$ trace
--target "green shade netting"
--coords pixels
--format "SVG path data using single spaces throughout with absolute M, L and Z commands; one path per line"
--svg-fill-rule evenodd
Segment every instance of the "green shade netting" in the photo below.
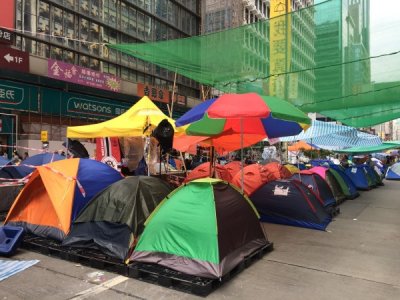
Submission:
M 392 141 L 390 142 L 384 142 L 380 145 L 376 146 L 364 147 L 357 147 L 349 148 L 342 150 L 336 150 L 335 152 L 341 153 L 358 154 L 376 153 L 381 152 L 385 150 L 400 148 L 400 141 Z
M 378 11 L 390 11 L 390 7 L 383 5 L 373 10 L 378 0 L 364 1 L 330 0 L 275 18 L 215 33 L 183 39 L 137 44 L 116 44 L 107 46 L 157 65 L 206 85 L 211 86 L 222 92 L 231 92 L 235 93 L 252 92 L 268 95 L 272 95 L 288 100 L 305 112 L 318 112 L 349 125 L 356 127 L 370 126 L 400 117 L 400 36 L 398 32 L 400 21 L 399 17 L 387 18 L 379 17 Z

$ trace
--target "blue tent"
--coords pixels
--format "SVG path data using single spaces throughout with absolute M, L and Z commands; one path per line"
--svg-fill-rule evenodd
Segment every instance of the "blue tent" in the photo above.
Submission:
M 260 215 L 262 221 L 308 228 L 321 230 L 325 230 L 327 226 L 331 221 L 331 217 L 317 198 L 307 187 L 300 182 L 292 179 L 293 180 L 282 180 L 272 181 L 266 184 L 253 193 L 250 198 L 257 209 Z
M 41 154 L 34 155 L 30 157 L 27 158 L 20 163 L 26 165 L 31 165 L 38 166 L 46 164 L 63 159 L 66 159 L 66 157 L 58 154 L 52 153 L 39 153 Z
M 5 157 L 0 156 L 0 167 L 2 167 L 2 166 L 10 164 L 11 162 L 10 160 L 3 158 Z
M 400 180 L 400 162 L 395 164 L 388 168 L 386 175 L 386 179 L 389 180 Z
M 319 175 L 315 173 L 308 173 L 310 174 L 300 173 L 302 174 L 297 173 L 292 176 L 292 178 L 302 182 L 306 186 L 312 190 L 323 202 L 323 206 L 324 206 L 330 214 L 332 211 L 331 207 L 336 205 L 336 201 L 331 189 L 326 181 Z
M 381 186 L 383 185 L 382 180 L 379 175 L 374 169 L 374 168 L 366 164 L 363 164 L 365 170 L 367 175 L 370 179 L 373 184 L 374 187 Z
M 346 168 L 345 173 L 351 180 L 358 190 L 369 190 L 371 189 L 373 184 L 372 183 L 368 178 L 365 170 L 363 165 L 356 165 L 348 168 Z
M 319 166 L 329 166 L 333 164 L 334 163 L 330 160 L 324 159 L 314 159 L 310 161 L 310 163 L 312 167 Z
M 57 154 L 49 153 L 42 153 L 29 157 L 24 160 L 18 165 L 13 165 L 9 162 L 6 167 L 0 169 L 0 178 L 4 178 L 19 179 L 23 178 L 33 172 L 35 168 L 29 167 L 30 166 L 38 166 L 56 161 L 58 160 L 65 159 L 65 157 Z M 0 160 L 0 167 L 2 162 Z
M 0 167 L 0 178 L 19 179 L 23 178 L 32 172 L 32 168 L 29 168 L 22 165 L 15 165 L 11 163 L 7 164 L 7 165 Z
M 346 184 L 350 195 L 346 195 L 347 197 L 347 199 L 354 199 L 358 197 L 360 195 L 358 191 L 356 186 L 351 179 L 346 173 L 345 168 L 341 167 L 343 166 L 332 164 L 331 163 L 329 167 L 337 171 L 337 172 L 342 178 Z
M 79 161 L 79 166 L 78 171 L 76 176 L 80 183 L 81 183 L 85 190 L 86 195 L 83 195 L 79 190 L 78 184 L 75 188 L 75 194 L 71 219 L 74 220 L 77 216 L 81 210 L 88 202 L 91 199 L 98 193 L 113 183 L 123 178 L 121 174 L 117 171 L 106 164 L 90 159 L 85 159 L 81 158 Z

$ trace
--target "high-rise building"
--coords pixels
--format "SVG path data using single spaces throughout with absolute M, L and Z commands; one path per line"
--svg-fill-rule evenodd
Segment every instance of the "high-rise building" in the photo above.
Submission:
M 199 34 L 200 26 L 200 0 L 1 0 L 0 9 L 4 15 L 13 16 L 12 20 L 0 20 L 0 32 L 2 37 L 4 32 L 12 37 L 9 42 L 0 38 L 0 115 L 3 126 L 0 132 L 1 144 L 26 144 L 23 140 L 40 140 L 40 131 L 46 130 L 50 140 L 60 143 L 65 137 L 65 126 L 93 122 L 88 119 L 104 120 L 120 114 L 146 93 L 164 109 L 171 100 L 171 92 L 175 76 L 173 72 L 108 48 L 106 44 L 152 42 L 194 36 Z M 199 84 L 193 80 L 177 75 L 177 104 L 174 111 L 178 113 L 184 111 L 188 99 L 199 97 Z M 18 59 L 24 58 L 22 62 L 16 63 Z
M 313 9 L 303 9 L 313 4 L 313 0 L 225 0 L 221 1 L 211 0 L 204 0 L 202 4 L 202 33 L 209 33 L 228 29 L 259 22 L 261 26 L 250 26 L 243 37 L 243 47 L 247 49 L 249 59 L 244 58 L 242 62 L 243 73 L 247 72 L 255 77 L 261 78 L 269 75 L 312 68 L 314 64 L 314 57 L 315 53 L 314 42 L 315 38 L 313 13 Z M 307 101 L 312 100 L 314 96 L 314 84 L 315 78 L 313 69 L 286 76 L 281 76 L 272 83 L 267 83 L 263 80 L 237 86 L 237 91 L 245 91 L 252 88 L 256 91 L 275 95 L 292 100 L 299 99 Z M 274 28 L 280 32 L 285 43 L 283 47 L 276 50 L 274 46 L 279 45 L 271 37 L 271 32 Z M 276 17 L 280 20 L 264 21 L 272 17 Z M 285 8 L 280 14 L 276 13 L 281 7 Z M 285 20 L 285 15 L 292 12 L 296 12 L 291 14 Z M 256 41 L 248 45 L 247 40 Z M 286 32 L 286 23 L 290 29 Z M 274 67 L 280 65 L 279 70 Z
M 316 24 L 316 30 L 317 42 L 315 46 L 316 50 L 315 60 L 318 66 L 327 66 L 327 68 L 322 68 L 315 71 L 316 81 L 315 87 L 316 91 L 316 97 L 319 101 L 328 100 L 334 97 L 338 98 L 360 93 L 371 88 L 371 78 L 370 61 L 362 59 L 370 57 L 369 20 L 369 0 L 343 0 L 332 2 L 332 12 L 331 16 L 325 18 Z
M 202 33 L 206 34 L 234 28 L 244 25 L 266 20 L 268 16 L 269 1 L 263 0 L 204 0 L 202 3 Z M 262 26 L 250 26 L 241 32 L 242 36 L 236 38 L 243 39 L 243 47 L 240 59 L 241 67 L 237 70 L 243 78 L 256 74 L 262 75 L 266 74 L 269 58 L 267 46 L 268 40 L 268 29 L 266 23 L 260 23 Z M 220 34 L 220 39 L 230 39 L 229 35 Z M 242 91 L 243 87 L 239 86 L 235 87 L 237 92 Z M 218 94 L 218 91 L 213 92 Z

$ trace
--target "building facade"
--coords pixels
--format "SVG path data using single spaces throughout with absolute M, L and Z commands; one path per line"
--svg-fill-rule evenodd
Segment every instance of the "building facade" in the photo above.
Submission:
M 200 34 L 200 0 L 3 0 L 1 10 L 6 10 L 15 16 L 11 25 L 0 22 L 3 32 L 11 32 L 12 43 L 0 44 L 0 52 L 7 57 L 25 57 L 23 70 L 12 61 L 2 61 L 0 72 L 0 111 L 5 127 L 14 132 L 0 131 L 1 144 L 24 143 L 23 140 L 39 140 L 40 131 L 49 131 L 49 139 L 61 142 L 65 137 L 65 127 L 69 125 L 91 123 L 113 117 L 123 112 L 145 93 L 158 102 L 163 110 L 170 101 L 175 74 L 169 71 L 135 58 L 108 48 L 106 43 L 135 43 L 157 41 L 188 37 Z M 199 96 L 199 84 L 190 79 L 178 75 L 176 79 L 177 87 L 174 94 L 179 96 L 175 111 L 178 115 Z
M 336 2 L 332 2 L 332 14 L 317 24 L 317 29 L 316 34 L 317 38 L 315 59 L 318 66 L 332 66 L 328 68 L 315 70 L 316 82 L 316 99 L 323 100 L 334 98 L 347 97 L 353 94 L 357 94 L 371 89 L 371 72 L 370 61 L 363 59 L 370 57 L 369 16 L 369 0 L 344 0 Z
M 314 59 L 315 52 L 314 41 L 315 39 L 313 9 L 301 10 L 312 5 L 314 1 L 308 0 L 226 0 L 222 1 L 210 0 L 204 0 L 202 6 L 202 33 L 209 33 L 258 22 L 259 26 L 251 26 L 244 33 L 243 41 L 258 41 L 251 44 L 244 42 L 243 45 L 247 50 L 241 67 L 249 73 L 261 78 L 265 76 L 312 68 L 315 64 Z M 271 94 L 294 101 L 298 99 L 308 102 L 313 99 L 315 90 L 314 88 L 315 76 L 312 70 L 284 76 L 280 76 L 272 82 L 261 80 L 255 83 L 245 83 L 237 87 L 238 92 L 247 91 L 248 89 L 265 94 Z M 279 36 L 271 39 L 271 34 L 277 31 Z M 282 27 L 287 25 L 290 29 L 285 33 L 285 28 L 282 32 Z M 291 12 L 297 12 L 289 15 L 285 20 L 285 15 Z M 279 47 L 283 39 L 284 48 Z

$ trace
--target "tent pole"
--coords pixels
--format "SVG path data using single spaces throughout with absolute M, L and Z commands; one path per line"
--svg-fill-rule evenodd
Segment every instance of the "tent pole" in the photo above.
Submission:
M 160 159 L 159 168 L 159 177 L 161 180 L 162 176 L 162 170 L 161 166 L 162 160 L 162 150 L 160 144 L 159 146 L 159 161 Z
M 181 160 L 182 160 L 183 165 L 185 173 L 185 177 L 187 174 L 187 169 L 185 163 L 185 161 L 183 155 L 181 151 L 179 151 Z
M 66 147 L 66 154 L 65 159 L 68 159 L 68 153 L 69 147 L 68 149 L 69 145 L 69 140 L 67 136 Z
M 209 177 L 213 178 L 215 173 L 214 166 L 214 148 L 212 145 L 210 148 L 210 162 Z
M 240 121 L 240 126 L 241 136 L 240 140 L 241 152 L 241 191 L 243 195 L 244 193 L 244 170 L 243 153 L 243 118 L 241 118 Z
M 149 136 L 147 137 L 146 138 L 146 142 L 148 142 L 148 148 L 147 146 L 148 151 L 147 156 L 147 176 L 150 176 L 150 167 L 149 167 L 151 152 L 151 137 Z M 149 119 L 147 115 L 146 120 L 146 127 L 148 130 L 149 126 Z
M 177 71 L 175 71 L 174 78 L 173 88 L 172 95 L 171 108 L 169 112 L 170 113 L 170 117 L 171 119 L 173 115 L 173 111 L 175 99 L 174 100 L 175 96 L 176 83 L 177 77 Z

